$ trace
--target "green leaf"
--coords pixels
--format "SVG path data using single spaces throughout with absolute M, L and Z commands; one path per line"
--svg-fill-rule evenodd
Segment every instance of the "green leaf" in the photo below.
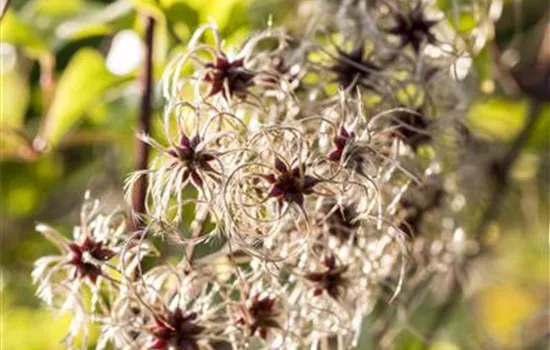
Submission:
M 25 141 L 22 137 L 22 133 L 24 129 L 25 115 L 30 99 L 30 88 L 27 77 L 16 67 L 17 59 L 14 48 L 10 45 L 4 44 L 3 52 L 4 56 L 0 64 L 0 157 L 13 156 L 18 154 Z
M 33 11 L 37 14 L 53 18 L 66 17 L 70 17 L 89 10 L 91 6 L 95 5 L 83 0 L 35 0 L 31 6 Z
M 458 22 L 455 26 L 456 30 L 460 33 L 466 33 L 471 31 L 475 28 L 477 23 L 476 22 L 472 13 L 471 13 L 465 12 L 467 13 L 461 13 L 459 17 Z
M 200 22 L 205 22 L 211 19 L 216 23 L 221 31 L 232 21 L 240 21 L 243 19 L 237 18 L 233 18 L 231 12 L 233 7 L 237 5 L 242 6 L 249 6 L 252 0 L 226 0 L 222 1 L 218 0 L 163 0 L 166 7 L 168 2 L 175 3 L 183 2 L 195 9 L 197 9 L 200 16 Z
M 521 129 L 523 123 L 526 110 L 526 101 L 513 101 L 502 98 L 495 97 L 484 101 L 479 101 L 473 104 L 468 113 L 467 120 L 472 127 L 474 131 L 484 136 L 498 140 L 504 141 L 508 141 L 514 138 Z
M 420 337 L 420 336 L 414 333 L 407 329 L 404 329 L 397 335 L 393 343 L 394 349 L 401 350 L 422 350 L 424 346 L 424 343 Z
M 39 35 L 40 31 L 29 23 L 27 23 L 22 19 L 13 11 L 9 10 L 0 23 L 0 41 L 14 44 L 15 45 L 22 46 L 33 54 L 38 55 L 47 50 L 48 46 L 46 40 Z
M 493 48 L 491 45 L 487 45 L 473 58 L 473 62 L 476 69 L 476 72 L 478 76 L 478 80 L 482 82 L 492 79 L 493 71 L 492 67 L 493 63 Z M 486 93 L 490 93 L 493 91 L 482 91 Z
M 483 136 L 502 141 L 512 141 L 522 129 L 524 125 L 529 102 L 527 100 L 515 101 L 496 97 L 485 101 L 480 101 L 474 104 L 468 113 L 467 120 L 475 132 Z M 550 129 L 550 105 L 545 103 L 540 109 L 536 125 L 527 143 L 527 147 L 534 150 L 546 149 L 550 143 L 549 131 Z
M 169 22 L 174 24 L 179 23 L 184 23 L 191 31 L 198 26 L 200 21 L 199 14 L 197 10 L 190 6 L 186 2 L 179 0 L 165 0 L 162 4 L 165 13 L 168 21 Z
M 119 30 L 131 27 L 134 12 L 131 4 L 125 1 L 117 1 L 109 5 L 98 9 L 88 11 L 86 14 L 72 18 L 60 24 L 56 30 L 56 34 L 63 39 L 76 40 L 92 36 L 107 35 Z
M 111 34 L 115 31 L 113 27 L 106 24 L 97 24 L 92 24 L 84 25 L 80 25 L 73 27 L 64 27 L 69 30 L 60 33 L 62 38 L 65 38 L 71 40 L 80 40 L 91 37 L 98 36 L 105 36 Z
M 545 103 L 547 104 L 542 105 L 540 110 L 535 128 L 528 142 L 528 147 L 538 150 L 548 150 L 550 143 L 550 103 Z
M 71 127 L 82 118 L 85 113 L 92 105 L 108 88 L 124 81 L 129 77 L 121 77 L 113 74 L 107 70 L 104 59 L 99 52 L 93 49 L 81 49 L 74 56 L 60 78 L 55 95 L 45 121 L 41 136 L 47 142 L 53 146 L 57 144 Z
M 445 12 L 450 10 L 451 8 L 450 0 L 437 0 L 437 4 L 439 8 L 440 9 Z
M 229 14 L 228 18 L 232 20 L 228 20 L 223 28 L 222 36 L 228 36 L 236 32 L 239 28 L 244 27 L 251 22 L 247 17 L 248 9 L 249 11 L 248 4 L 241 2 L 237 2 L 228 10 Z M 265 19 L 267 20 L 267 16 Z
M 154 35 L 153 55 L 154 69 L 154 76 L 160 76 L 164 70 L 166 63 L 167 55 L 169 47 L 168 35 L 167 28 L 167 23 L 164 18 L 161 20 L 157 20 L 156 23 Z
M 165 17 L 162 9 L 160 3 L 156 0 L 129 0 L 135 7 L 139 12 L 143 12 L 148 14 L 156 19 L 161 19 Z
M 30 97 L 30 88 L 26 78 L 15 67 L 6 72 L 5 64 L 2 64 L 0 72 L 0 129 L 6 130 L 5 128 L 21 129 L 24 122 L 24 116 L 27 109 Z

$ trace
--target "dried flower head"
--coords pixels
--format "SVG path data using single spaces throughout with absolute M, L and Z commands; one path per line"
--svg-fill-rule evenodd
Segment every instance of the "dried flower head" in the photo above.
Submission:
M 211 85 L 209 92 L 210 97 L 219 93 L 221 93 L 227 99 L 234 95 L 242 98 L 246 97 L 247 91 L 250 86 L 253 85 L 254 73 L 244 67 L 244 58 L 229 60 L 223 53 L 217 57 L 213 63 L 206 64 L 207 71 L 204 79 Z
M 342 126 L 339 131 L 337 135 L 335 136 L 333 140 L 335 147 L 328 155 L 328 159 L 332 161 L 341 161 L 344 150 L 346 146 L 354 140 L 356 135 L 353 131 L 349 132 L 346 128 Z
M 399 37 L 401 47 L 409 45 L 413 48 L 414 52 L 418 54 L 423 44 L 427 43 L 434 44 L 436 43 L 436 39 L 434 35 L 431 31 L 433 26 L 435 26 L 439 21 L 427 19 L 424 10 L 424 5 L 420 3 L 408 13 L 404 14 L 399 12 L 395 14 L 395 25 L 386 31 Z
M 335 257 L 331 255 L 326 257 L 322 263 L 326 267 L 325 271 L 319 272 L 312 272 L 306 275 L 306 279 L 312 282 L 315 286 L 314 295 L 319 295 L 325 292 L 335 299 L 339 299 L 343 292 L 342 290 L 345 289 L 350 282 L 344 275 L 347 269 L 347 266 L 337 266 Z
M 314 177 L 306 174 L 306 166 L 303 164 L 295 164 L 298 162 L 294 160 L 290 166 L 280 159 L 276 157 L 274 167 L 277 171 L 264 177 L 272 186 L 267 196 L 279 199 L 280 206 L 284 202 L 298 204 L 296 205 L 302 206 L 304 202 L 304 196 L 313 193 L 313 188 L 319 181 Z
M 198 339 L 205 328 L 196 323 L 197 315 L 195 312 L 184 312 L 179 308 L 173 311 L 168 311 L 164 316 L 157 316 L 155 323 L 151 330 L 154 340 L 152 346 L 153 349 L 164 350 L 172 349 L 185 350 L 199 350 Z
M 83 242 L 75 242 L 67 244 L 70 251 L 70 254 L 68 263 L 75 267 L 74 276 L 76 278 L 83 278 L 87 277 L 91 282 L 95 283 L 97 279 L 101 274 L 101 268 L 92 262 L 87 262 L 87 260 L 92 261 L 97 261 L 101 262 L 110 260 L 115 254 L 114 250 L 104 247 L 104 242 L 97 242 L 91 237 L 85 237 Z
M 199 150 L 198 147 L 202 141 L 200 135 L 196 135 L 190 139 L 186 135 L 182 135 L 180 143 L 168 151 L 173 157 L 184 163 L 188 170 L 182 175 L 182 181 L 186 181 L 190 177 L 194 185 L 199 188 L 203 186 L 203 181 L 199 171 L 204 172 L 206 175 L 217 179 L 217 172 L 210 164 L 215 158 L 215 156 L 203 150 Z
M 104 301 L 100 296 L 104 291 L 118 288 L 122 283 L 117 276 L 132 276 L 138 267 L 140 259 L 154 252 L 150 244 L 134 245 L 127 243 L 132 238 L 126 228 L 127 215 L 120 210 L 108 211 L 98 201 L 91 199 L 87 192 L 80 214 L 81 221 L 79 226 L 74 227 L 74 240 L 70 240 L 49 226 L 40 224 L 36 228 L 60 249 L 61 254 L 43 257 L 36 261 L 32 276 L 37 287 L 37 295 L 51 307 L 65 312 L 70 311 L 74 316 L 65 342 L 68 347 L 74 346 L 78 333 L 87 340 L 89 322 L 104 305 Z M 85 303 L 86 289 L 93 295 L 91 302 Z
M 49 304 L 74 313 L 69 339 L 74 340 L 78 332 L 86 333 L 90 322 L 101 326 L 98 348 L 180 350 L 265 348 L 274 349 L 350 349 L 356 346 L 363 320 L 374 308 L 398 297 L 401 291 L 422 283 L 431 272 L 447 271 L 474 251 L 477 245 L 466 238 L 460 214 L 460 193 L 451 197 L 442 187 L 448 178 L 462 178 L 464 158 L 456 149 L 462 139 L 458 131 L 467 101 L 461 82 L 470 70 L 458 61 L 472 58 L 464 52 L 477 52 L 479 46 L 466 51 L 469 41 L 454 30 L 448 17 L 439 23 L 428 18 L 429 11 L 444 13 L 437 4 L 416 1 L 412 7 L 404 0 L 349 1 L 315 0 L 316 5 L 304 9 L 310 16 L 299 33 L 271 27 L 253 34 L 237 49 L 226 47 L 215 24 L 198 27 L 181 55 L 167 67 L 162 82 L 166 104 L 161 133 L 139 136 L 156 151 L 148 169 L 132 173 L 125 182 L 128 197 L 143 175 L 148 184 L 142 217 L 144 235 L 126 232 L 126 215 L 107 211 L 87 199 L 72 241 L 44 225 L 38 228 L 60 248 L 61 254 L 37 260 L 33 274 L 39 296 Z M 163 246 L 161 258 L 152 257 L 142 264 L 143 257 L 153 252 L 152 240 Z M 391 322 L 397 304 L 388 303 L 388 327 L 399 327 L 403 322 Z M 476 0 L 472 8 L 486 9 L 487 0 Z M 392 45 L 397 36 L 400 48 L 410 47 L 415 54 Z M 456 192 L 464 191 L 461 184 L 453 184 Z
M 432 139 L 429 129 L 433 122 L 426 117 L 421 108 L 415 109 L 417 110 L 402 109 L 396 112 L 393 120 L 392 118 L 392 123 L 395 127 L 394 129 L 397 136 L 402 139 L 404 143 L 416 150 L 420 145 L 429 143 Z
M 335 237 L 342 242 L 354 241 L 357 239 L 356 235 L 360 224 L 357 219 L 358 215 L 357 210 L 353 205 L 342 205 L 342 206 L 328 202 L 323 207 L 326 218 L 324 225 L 326 232 L 331 236 Z
M 246 306 L 242 307 L 242 315 L 236 322 L 247 326 L 250 336 L 255 336 L 257 335 L 266 340 L 270 329 L 276 329 L 281 328 L 278 319 L 280 314 L 276 307 L 276 300 L 275 296 L 255 294 L 246 302 Z
M 377 64 L 373 63 L 369 57 L 365 57 L 365 48 L 361 45 L 347 53 L 338 48 L 338 54 L 336 62 L 330 69 L 332 71 L 336 74 L 336 80 L 342 88 L 353 92 L 357 86 L 366 87 L 370 86 L 366 82 L 372 73 L 383 69 Z
M 121 213 L 107 214 L 103 213 L 99 202 L 95 202 L 88 198 L 81 211 L 81 225 L 74 228 L 74 241 L 70 241 L 51 227 L 44 225 L 38 225 L 37 229 L 41 232 L 60 249 L 62 255 L 45 257 L 37 261 L 33 273 L 34 282 L 38 284 L 38 295 L 49 303 L 53 304 L 53 290 L 58 284 L 88 282 L 95 286 L 98 277 L 109 277 L 103 273 L 102 265 L 113 258 L 122 248 L 123 235 L 125 231 L 125 217 Z

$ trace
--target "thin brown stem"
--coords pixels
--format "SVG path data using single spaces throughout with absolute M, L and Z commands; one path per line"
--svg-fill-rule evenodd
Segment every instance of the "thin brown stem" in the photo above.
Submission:
M 138 125 L 140 134 L 149 134 L 151 121 L 152 109 L 152 100 L 153 88 L 152 84 L 153 76 L 153 44 L 155 21 L 152 17 L 148 16 L 146 19 L 145 44 L 145 58 L 141 78 L 141 99 L 139 121 Z M 147 179 L 145 175 L 141 175 L 136 182 L 132 198 L 132 210 L 136 216 L 132 223 L 133 229 L 140 229 L 143 225 L 143 221 L 140 216 L 145 213 L 145 205 L 147 186 Z M 146 170 L 148 166 L 149 150 L 148 144 L 141 140 L 137 140 L 136 147 L 136 171 Z
M 474 236 L 480 244 L 480 252 L 484 252 L 487 248 L 483 243 L 483 237 L 490 223 L 497 218 L 509 188 L 509 177 L 510 171 L 521 151 L 534 129 L 539 113 L 540 102 L 537 100 L 530 101 L 525 125 L 512 144 L 508 152 L 502 160 L 496 164 L 494 173 L 495 181 L 495 185 L 488 205 L 477 227 L 474 231 Z M 461 286 L 458 280 L 458 276 L 455 272 L 452 277 L 452 281 L 451 292 L 445 301 L 439 307 L 425 337 L 425 345 L 429 346 L 437 334 L 440 328 L 444 326 L 448 321 L 456 304 L 460 301 L 462 294 Z
M 41 69 L 39 81 L 42 93 L 42 102 L 45 113 L 48 111 L 55 91 L 55 72 L 56 60 L 55 55 L 48 53 L 43 55 L 39 59 L 40 67 Z

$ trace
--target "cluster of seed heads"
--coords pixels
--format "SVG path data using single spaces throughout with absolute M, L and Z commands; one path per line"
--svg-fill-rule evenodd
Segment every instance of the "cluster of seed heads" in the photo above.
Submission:
M 249 37 L 239 50 L 226 49 L 214 24 L 199 28 L 188 43 L 186 51 L 167 68 L 161 85 L 166 104 L 160 135 L 138 135 L 156 151 L 148 170 L 132 173 L 125 184 L 128 195 L 139 178 L 147 177 L 146 213 L 136 213 L 144 224 L 137 232 L 129 230 L 124 212 L 112 213 L 87 196 L 73 242 L 43 224 L 38 229 L 59 246 L 62 255 L 40 258 L 33 273 L 39 296 L 51 306 L 72 313 L 73 321 L 66 339 L 67 347 L 86 346 L 90 323 L 101 325 L 97 348 L 180 350 L 219 349 L 348 349 L 356 345 L 364 317 L 378 304 L 389 308 L 418 271 L 445 271 L 468 252 L 460 213 L 466 199 L 456 185 L 462 146 L 468 134 L 461 120 L 467 101 L 461 81 L 468 72 L 457 73 L 480 48 L 491 2 L 473 1 L 465 8 L 453 4 L 453 13 L 446 13 L 431 1 L 339 1 L 317 0 L 303 3 L 299 10 L 309 17 L 301 31 L 270 27 Z M 461 36 L 453 28 L 455 17 L 468 13 L 479 21 L 476 30 Z

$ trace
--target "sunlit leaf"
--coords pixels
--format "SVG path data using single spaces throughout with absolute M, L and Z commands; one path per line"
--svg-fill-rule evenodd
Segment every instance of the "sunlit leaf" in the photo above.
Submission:
M 525 101 L 513 101 L 500 98 L 491 98 L 491 99 L 476 102 L 470 109 L 467 116 L 468 121 L 476 133 L 498 140 L 507 141 L 511 140 L 521 129 L 523 123 L 527 105 Z
M 14 11 L 8 11 L 4 16 L 0 24 L 0 41 L 14 44 L 22 47 L 35 54 L 39 54 L 47 50 L 48 46 L 46 40 L 39 35 L 40 31 L 29 23 L 27 23 L 21 19 Z
M 493 65 L 493 49 L 490 45 L 486 45 L 473 59 L 473 63 L 476 69 L 477 77 L 481 84 L 480 88 L 483 92 L 488 94 L 493 92 L 494 88 L 494 82 L 492 82 L 493 76 L 492 77 L 493 71 L 492 67 Z M 487 84 L 488 80 L 490 83 L 489 87 L 482 85 Z
M 473 104 L 468 113 L 467 120 L 474 132 L 482 136 L 501 141 L 511 141 L 522 130 L 528 110 L 528 101 L 524 100 L 516 101 L 497 97 L 486 100 L 481 100 Z M 548 146 L 550 137 L 549 129 L 550 121 L 550 107 L 547 103 L 540 108 L 536 125 L 528 140 L 527 147 L 535 149 L 540 149 Z
M 167 17 L 167 20 L 171 23 L 184 23 L 188 28 L 193 29 L 199 25 L 199 14 L 197 10 L 189 5 L 186 1 L 178 0 L 165 0 L 161 2 Z
M 463 33 L 469 32 L 469 31 L 473 30 L 476 26 L 476 22 L 472 13 L 461 13 L 455 26 L 458 32 Z
M 448 11 L 451 7 L 450 0 L 437 0 L 437 4 L 439 8 L 443 11 Z
M 405 330 L 399 333 L 394 342 L 394 348 L 400 350 L 421 350 L 424 344 L 422 340 L 418 335 L 411 332 L 407 330 Z
M 88 11 L 83 15 L 74 17 L 60 24 L 56 30 L 57 36 L 65 39 L 76 40 L 92 36 L 111 34 L 117 30 L 125 29 L 130 27 L 133 19 L 134 13 L 132 5 L 126 1 L 117 1 L 104 7 L 92 11 Z
M 135 7 L 139 12 L 146 13 L 155 18 L 159 19 L 164 17 L 164 13 L 160 4 L 157 0 L 129 0 Z
M 3 164 L 2 170 L 13 174 L 16 169 L 18 176 L 4 177 L 0 178 L 0 185 L 3 191 L 3 195 L 0 200 L 1 213 L 6 214 L 12 217 L 21 217 L 29 214 L 36 210 L 40 202 L 45 197 L 44 189 L 48 188 L 56 181 L 58 181 L 63 172 L 63 166 L 62 159 L 53 155 L 37 158 L 36 161 L 23 164 L 14 162 Z
M 199 25 L 199 13 L 193 8 L 186 3 L 181 1 L 176 1 L 172 0 L 173 3 L 166 7 L 165 8 L 167 18 L 170 23 L 185 23 L 189 29 L 193 29 Z
M 84 26 L 74 27 L 69 30 L 65 32 L 60 32 L 61 36 L 68 39 L 73 40 L 79 40 L 95 36 L 103 36 L 108 35 L 114 32 L 113 27 L 106 24 L 91 24 Z
M 523 321 L 537 309 L 537 301 L 532 294 L 519 286 L 511 284 L 506 284 L 487 288 L 480 293 L 479 300 L 479 311 L 480 322 L 491 337 L 503 344 L 510 345 L 516 345 L 517 331 Z
M 550 104 L 546 103 L 546 104 L 542 106 L 533 133 L 530 138 L 528 144 L 529 147 L 537 149 L 543 149 L 547 150 L 550 143 Z
M 154 35 L 153 55 L 154 71 L 155 76 L 159 77 L 162 73 L 166 64 L 167 54 L 169 48 L 169 44 L 166 19 L 162 18 L 156 22 L 155 30 Z
M 66 333 L 71 321 L 70 313 L 61 314 L 57 317 L 52 317 L 52 313 L 48 310 L 43 309 L 37 310 L 27 306 L 21 306 L 9 301 L 8 297 L 5 292 L 2 292 L 3 308 L 3 312 L 9 313 L 10 317 L 5 319 L 1 324 L 1 328 L 2 334 L 10 334 L 10 336 L 2 337 L 2 349 L 11 349 L 40 350 L 62 349 L 63 347 L 59 340 L 63 338 Z M 28 327 L 29 323 L 41 331 L 41 337 L 28 337 Z M 92 326 L 90 330 L 92 339 L 98 336 L 98 326 Z M 77 339 L 81 339 L 80 335 Z
M 84 114 L 89 107 L 110 87 L 124 81 L 127 77 L 119 77 L 109 72 L 106 68 L 104 58 L 96 51 L 92 49 L 82 49 L 76 53 L 60 78 L 57 89 L 45 122 L 41 135 L 43 139 L 53 145 L 57 144 L 63 136 Z
M 92 2 L 81 0 L 37 0 L 32 3 L 32 10 L 38 14 L 45 16 L 52 17 L 64 17 L 73 16 L 78 14 L 84 11 L 89 10 L 90 6 L 94 6 L 94 3 Z
M 439 342 L 435 342 L 430 348 L 430 350 L 460 350 L 460 348 L 455 344 L 450 342 L 444 341 L 437 341 Z
M 8 127 L 16 129 L 23 126 L 25 112 L 28 106 L 30 95 L 30 89 L 27 80 L 16 67 L 8 71 L 4 71 L 4 64 L 0 73 L 0 130 Z
M 227 20 L 227 24 L 223 28 L 223 33 L 225 36 L 233 33 L 240 28 L 245 26 L 250 23 L 246 16 L 248 9 L 248 5 L 244 2 L 236 2 L 233 6 L 229 8 L 229 14 L 228 18 L 232 20 Z
M 30 87 L 28 81 L 27 76 L 21 72 L 17 65 L 19 57 L 16 53 L 15 47 L 10 44 L 1 44 L 2 55 L 0 61 L 0 158 L 4 159 L 7 158 L 19 157 L 21 149 L 25 146 L 26 140 L 23 134 L 25 114 L 29 104 L 30 98 Z
M 242 21 L 242 18 L 233 18 L 231 14 L 233 6 L 243 6 L 250 3 L 250 0 L 227 0 L 223 1 L 213 0 L 187 0 L 184 2 L 193 8 L 199 9 L 200 17 L 200 22 L 205 22 L 211 19 L 216 23 L 221 30 L 222 30 L 228 25 L 231 20 L 238 21 Z

